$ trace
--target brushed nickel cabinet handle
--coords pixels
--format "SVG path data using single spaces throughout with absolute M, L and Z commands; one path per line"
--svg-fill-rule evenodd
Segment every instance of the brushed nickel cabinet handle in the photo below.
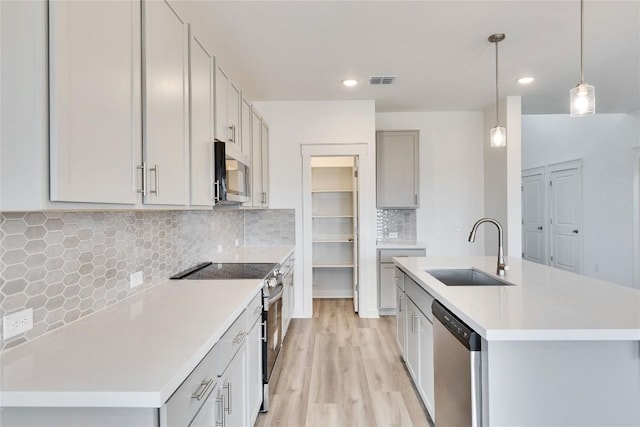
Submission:
M 146 168 L 146 164 L 144 161 L 142 164 L 136 167 L 137 170 L 141 170 L 142 182 L 142 188 L 137 190 L 137 193 L 141 193 L 143 196 L 147 196 L 147 185 Z
M 218 180 L 214 182 L 215 188 L 214 202 L 215 201 L 217 202 L 220 201 L 220 181 Z
M 415 328 L 415 321 L 417 317 L 419 320 L 419 316 L 417 314 L 413 313 L 412 324 L 412 332 L 419 332 L 419 328 Z
M 210 379 L 208 380 L 203 380 L 196 391 L 193 393 L 191 397 L 197 399 L 198 401 L 202 400 L 202 399 L 213 383 L 214 379 Z
M 267 342 L 267 323 L 265 322 L 260 323 L 262 324 L 263 331 L 262 336 L 262 340 L 263 342 Z
M 227 406 L 224 406 L 224 411 L 225 411 L 229 414 L 231 414 L 231 403 L 232 405 L 231 398 L 231 384 L 229 381 L 227 384 L 222 387 L 227 390 L 227 399 L 225 399 L 227 402 Z
M 154 167 L 149 169 L 150 172 L 154 172 L 155 182 L 155 186 L 154 190 L 151 190 L 150 193 L 156 195 L 154 196 L 159 197 L 159 165 L 155 164 Z
M 224 395 L 221 395 L 217 400 L 216 398 L 216 403 L 220 405 L 220 409 L 218 413 L 220 414 L 220 421 L 216 420 L 215 424 L 216 426 L 217 427 L 224 427 L 225 423 L 224 406 Z

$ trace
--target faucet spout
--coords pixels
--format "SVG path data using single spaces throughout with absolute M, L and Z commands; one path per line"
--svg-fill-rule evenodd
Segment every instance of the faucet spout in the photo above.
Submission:
M 506 271 L 508 267 L 505 262 L 504 256 L 503 235 L 503 231 L 502 227 L 498 221 L 492 218 L 481 218 L 474 224 L 469 235 L 468 241 L 472 243 L 475 242 L 475 238 L 477 230 L 480 224 L 485 223 L 489 223 L 493 224 L 497 227 L 498 231 L 498 248 L 497 271 L 497 275 L 504 276 Z

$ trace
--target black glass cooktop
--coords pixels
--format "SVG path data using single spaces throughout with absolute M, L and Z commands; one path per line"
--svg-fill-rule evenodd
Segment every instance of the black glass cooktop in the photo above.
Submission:
M 265 279 L 278 265 L 274 263 L 203 263 L 173 276 L 172 279 L 201 280 L 238 279 Z

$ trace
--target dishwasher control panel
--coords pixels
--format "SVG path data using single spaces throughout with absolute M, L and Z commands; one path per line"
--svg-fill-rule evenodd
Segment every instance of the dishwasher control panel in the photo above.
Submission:
M 465 347 L 471 351 L 480 351 L 480 345 L 481 341 L 479 335 L 436 300 L 434 300 L 432 307 L 432 311 L 435 318 L 447 328 Z

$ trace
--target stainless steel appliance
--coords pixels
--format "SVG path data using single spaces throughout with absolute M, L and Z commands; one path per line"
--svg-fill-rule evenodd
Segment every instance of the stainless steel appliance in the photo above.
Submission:
M 237 204 L 249 201 L 249 181 L 250 177 L 249 160 L 236 145 L 214 140 L 214 179 L 215 193 L 214 197 L 216 204 Z
M 482 427 L 481 406 L 481 366 L 480 349 L 481 341 L 480 336 L 437 301 L 433 301 L 432 310 L 434 317 L 434 366 L 435 396 L 434 401 L 436 417 L 436 427 Z
M 263 400 L 262 411 L 267 411 L 269 407 L 270 395 L 275 387 L 280 374 L 280 352 L 282 345 L 282 299 L 284 288 L 282 280 L 282 273 L 278 264 L 274 263 L 215 263 L 207 262 L 195 266 L 171 277 L 173 279 L 200 280 L 264 279 L 265 283 L 263 290 L 263 309 L 262 318 L 263 332 L 262 336 L 263 344 Z

